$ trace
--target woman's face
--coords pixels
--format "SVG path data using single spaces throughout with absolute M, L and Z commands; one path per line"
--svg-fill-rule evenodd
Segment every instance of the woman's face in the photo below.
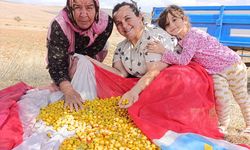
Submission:
M 95 20 L 96 12 L 95 5 L 93 0 L 74 0 L 73 3 L 73 12 L 74 18 L 78 26 L 82 29 L 87 29 L 92 25 Z
M 141 15 L 137 16 L 135 14 L 129 6 L 125 5 L 118 9 L 119 10 L 114 13 L 114 21 L 116 25 L 117 29 L 120 34 L 126 38 L 135 45 L 140 38 L 141 34 L 143 30 L 143 26 L 142 17 Z
M 174 36 L 180 37 L 184 36 L 182 35 L 186 33 L 183 33 L 187 30 L 185 30 L 187 27 L 187 23 L 185 18 L 183 17 L 176 17 L 172 15 L 170 14 L 172 13 L 167 13 L 169 14 L 165 17 L 168 17 L 165 19 L 169 20 L 169 24 L 167 26 L 166 24 L 165 30 L 170 34 Z

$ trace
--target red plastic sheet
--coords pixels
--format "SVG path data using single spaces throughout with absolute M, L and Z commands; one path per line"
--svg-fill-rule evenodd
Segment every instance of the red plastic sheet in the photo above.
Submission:
M 17 102 L 20 98 L 27 90 L 31 88 L 31 87 L 22 82 L 7 88 L 0 91 L 0 149 L 3 150 L 9 150 L 13 148 L 22 142 L 23 138 L 22 140 L 23 130 L 22 125 L 19 119 L 18 108 Z
M 133 87 L 139 79 L 137 78 L 124 78 L 106 70 L 99 67 L 95 65 L 95 73 L 97 88 L 97 93 L 98 97 L 103 98 L 108 98 L 114 96 L 120 96 L 127 91 Z
M 190 132 L 196 133 L 217 139 L 223 136 L 218 130 L 217 122 L 218 122 L 215 110 L 215 104 L 213 88 L 213 83 L 211 78 L 202 67 L 195 63 L 191 62 L 188 66 L 182 66 L 174 65 L 163 70 L 151 84 L 140 94 L 140 98 L 134 105 L 129 108 L 129 113 L 135 123 L 150 139 L 154 139 L 162 137 L 169 129 L 179 133 Z M 103 98 L 113 96 L 118 96 L 123 94 L 131 88 L 139 80 L 135 78 L 123 78 L 105 70 L 95 66 L 95 70 L 97 83 L 97 92 L 99 97 Z

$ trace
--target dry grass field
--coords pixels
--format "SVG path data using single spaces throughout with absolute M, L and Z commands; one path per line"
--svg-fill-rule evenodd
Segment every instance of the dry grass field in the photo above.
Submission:
M 62 7 L 51 7 L 22 4 L 19 4 L 4 2 L 0 0 L 0 70 L 0 90 L 16 83 L 22 81 L 32 86 L 40 86 L 45 85 L 50 83 L 50 78 L 48 73 L 45 68 L 46 44 L 46 37 L 48 25 L 50 21 Z M 238 107 L 233 101 L 232 104 L 233 108 L 232 115 L 232 120 L 230 125 L 228 134 L 226 136 L 226 140 L 230 141 L 234 143 L 241 143 L 250 144 L 250 136 L 245 134 L 240 133 L 243 127 L 243 120 Z M 112 58 L 113 52 L 117 43 L 123 39 L 115 29 L 111 36 L 109 40 L 110 46 L 110 51 L 107 57 L 104 62 L 105 63 L 110 65 Z

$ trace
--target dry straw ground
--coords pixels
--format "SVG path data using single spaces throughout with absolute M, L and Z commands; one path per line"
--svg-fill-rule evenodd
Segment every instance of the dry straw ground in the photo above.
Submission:
M 45 85 L 50 83 L 50 78 L 46 69 L 45 68 L 46 42 L 47 27 L 51 20 L 62 7 L 53 7 L 41 6 L 22 4 L 11 3 L 5 2 L 0 0 L 0 70 L 0 89 L 7 87 L 21 81 L 33 86 L 38 86 Z M 229 128 L 229 132 L 226 136 L 226 140 L 236 143 L 241 143 L 250 144 L 250 136 L 245 134 L 241 134 L 240 132 L 243 128 L 243 120 L 238 107 L 233 101 L 232 104 L 233 108 L 232 115 L 232 120 Z M 123 39 L 115 29 L 111 36 L 109 40 L 110 44 L 110 51 L 107 57 L 104 62 L 105 63 L 110 65 L 112 58 L 113 52 L 117 43 Z

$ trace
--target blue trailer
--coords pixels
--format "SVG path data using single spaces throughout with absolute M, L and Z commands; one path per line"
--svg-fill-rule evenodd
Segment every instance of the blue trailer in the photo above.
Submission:
M 223 44 L 231 48 L 236 51 L 240 50 L 243 52 L 239 55 L 242 57 L 250 57 L 249 53 L 245 55 L 246 51 L 250 51 L 250 6 L 185 6 L 181 8 L 183 8 L 185 12 L 189 17 L 191 23 L 193 27 L 198 27 L 207 32 L 211 35 L 215 37 Z M 151 22 L 155 24 L 160 14 L 166 7 L 154 7 L 152 13 L 152 18 Z M 250 66 L 250 62 L 245 62 L 248 67 Z

